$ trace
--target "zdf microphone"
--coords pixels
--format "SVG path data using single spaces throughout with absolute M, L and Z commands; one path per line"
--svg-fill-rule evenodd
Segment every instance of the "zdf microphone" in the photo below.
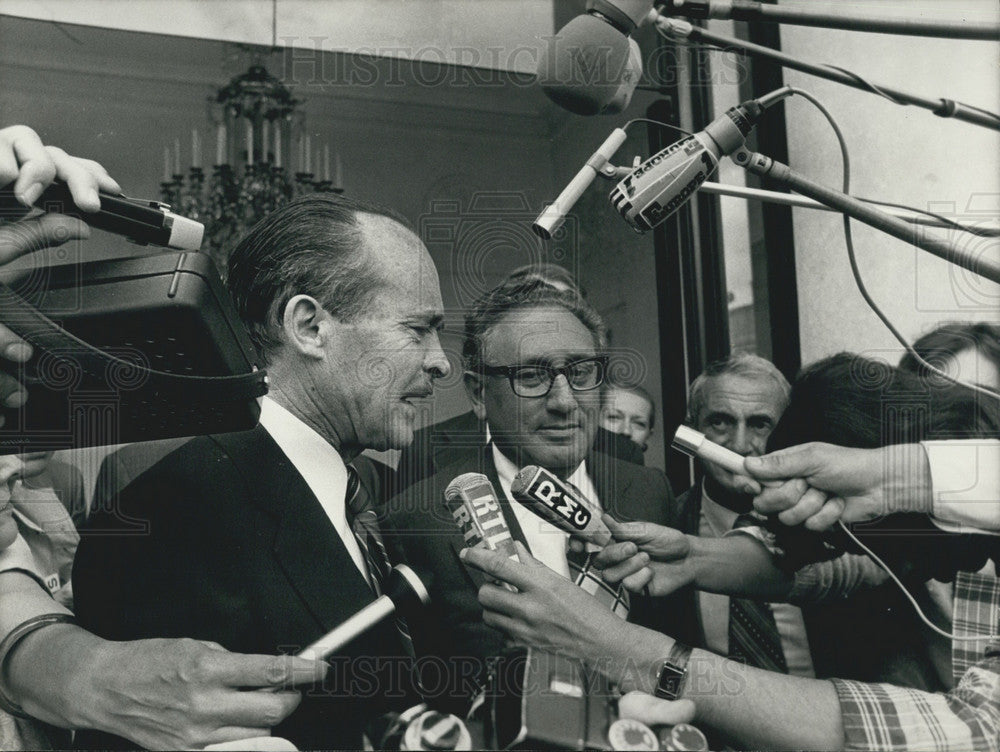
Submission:
M 685 202 L 707 179 L 717 168 L 719 158 L 733 153 L 744 144 L 744 140 L 765 108 L 759 100 L 749 100 L 729 110 L 710 124 L 702 131 L 672 144 L 651 157 L 635 168 L 612 190 L 609 198 L 612 204 L 630 226 L 640 233 L 648 231 L 664 220 Z
M 511 483 L 511 495 L 535 514 L 561 530 L 602 547 L 611 542 L 611 533 L 602 520 L 602 512 L 581 497 L 579 493 L 553 473 L 539 466 L 529 465 L 520 470 Z

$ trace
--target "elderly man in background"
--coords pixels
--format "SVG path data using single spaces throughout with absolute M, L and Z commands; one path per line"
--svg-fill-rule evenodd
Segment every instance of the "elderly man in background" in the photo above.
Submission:
M 788 403 L 790 390 L 788 382 L 772 363 L 756 355 L 740 353 L 709 365 L 691 384 L 688 402 L 688 421 L 709 439 L 743 456 L 759 456 L 765 453 L 768 438 Z M 766 669 L 804 676 L 815 676 L 808 637 L 801 610 L 787 603 L 773 604 L 699 590 L 695 595 L 702 639 L 698 642 L 714 652 Z M 747 477 L 736 475 L 713 463 L 699 461 L 702 480 L 677 498 L 677 517 L 682 532 L 707 538 L 721 538 L 743 521 L 752 522 L 745 516 L 752 510 L 754 485 Z

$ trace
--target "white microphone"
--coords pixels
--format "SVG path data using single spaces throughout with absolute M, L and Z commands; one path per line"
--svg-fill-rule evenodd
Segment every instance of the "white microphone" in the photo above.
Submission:
M 370 629 L 396 611 L 400 611 L 403 615 L 429 603 L 430 599 L 427 589 L 417 575 L 408 566 L 401 564 L 393 568 L 383 584 L 383 593 L 374 601 L 366 606 L 322 637 L 302 650 L 298 655 L 306 658 L 323 660 L 336 653 L 357 637 Z
M 549 39 L 539 63 L 538 78 L 546 95 L 562 108 L 579 115 L 615 114 L 625 110 L 642 75 L 642 63 L 638 45 L 629 35 L 651 15 L 652 4 L 651 0 L 590 0 L 587 5 L 587 12 L 573 19 Z
M 602 519 L 602 512 L 583 498 L 570 486 L 553 473 L 539 466 L 529 465 L 520 470 L 511 483 L 511 495 L 535 514 L 561 530 L 601 547 L 611 542 L 612 536 Z
M 616 128 L 588 160 L 584 166 L 563 190 L 553 203 L 547 206 L 532 225 L 533 231 L 547 241 L 563 223 L 567 214 L 615 153 L 626 140 L 628 134 L 621 128 Z
M 720 157 L 731 154 L 743 146 L 745 137 L 753 127 L 764 108 L 757 100 L 750 100 L 729 110 L 710 124 L 702 131 L 672 144 L 651 157 L 630 172 L 611 192 L 609 197 L 612 204 L 630 226 L 641 233 L 652 229 L 685 203 L 716 169 Z

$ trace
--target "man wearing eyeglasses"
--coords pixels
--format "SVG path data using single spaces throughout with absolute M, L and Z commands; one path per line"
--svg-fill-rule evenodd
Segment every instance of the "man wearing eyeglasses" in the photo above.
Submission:
M 444 504 L 444 490 L 453 479 L 466 472 L 481 472 L 491 480 L 511 535 L 555 571 L 585 587 L 586 564 L 576 552 L 568 552 L 568 536 L 511 499 L 510 485 L 518 470 L 529 464 L 542 466 L 572 484 L 587 500 L 622 520 L 646 520 L 668 525 L 672 496 L 666 477 L 660 471 L 623 462 L 592 450 L 607 365 L 604 325 L 598 315 L 579 295 L 559 291 L 541 282 L 512 287 L 501 285 L 480 299 L 466 317 L 463 351 L 465 385 L 477 417 L 487 424 L 491 441 L 389 501 L 387 527 L 392 542 L 429 586 L 432 603 L 429 618 L 422 625 L 411 625 L 418 654 L 445 659 L 447 674 L 432 677 L 440 693 L 450 695 L 458 707 L 476 691 L 486 658 L 501 652 L 505 637 L 483 623 L 476 587 L 457 556 L 465 543 Z M 674 610 L 662 601 L 633 596 L 627 607 L 616 612 L 646 626 L 662 625 Z M 425 690 L 434 691 L 430 681 L 425 681 Z

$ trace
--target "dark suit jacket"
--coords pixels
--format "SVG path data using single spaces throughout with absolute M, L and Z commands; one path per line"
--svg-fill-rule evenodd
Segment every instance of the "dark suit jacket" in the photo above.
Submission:
M 482 622 L 482 609 L 477 600 L 477 586 L 457 555 L 465 543 L 444 503 L 444 490 L 455 477 L 466 472 L 481 472 L 490 479 L 499 497 L 502 493 L 489 447 L 480 448 L 388 501 L 384 531 L 390 546 L 410 564 L 427 585 L 431 596 L 428 618 L 413 631 L 415 646 L 420 657 L 432 656 L 449 662 L 447 681 L 435 673 L 433 680 L 457 709 L 481 679 L 484 661 L 502 651 L 506 637 Z M 611 459 L 608 455 L 592 454 L 587 459 L 587 467 L 605 511 L 622 520 L 645 520 L 669 525 L 673 499 L 666 477 L 661 471 Z M 630 620 L 686 640 L 690 636 L 677 631 L 678 614 L 673 599 L 633 596 Z M 526 544 L 523 533 L 505 496 L 499 501 L 512 536 Z M 433 666 L 436 673 L 441 668 L 440 660 Z
M 121 491 L 139 476 L 173 451 L 189 441 L 191 437 L 182 437 L 144 442 L 139 442 L 127 445 L 106 455 L 100 466 L 90 507 L 90 511 L 109 510 L 113 501 Z
M 886 583 L 876 588 L 859 592 L 846 600 L 804 606 L 802 610 L 814 669 L 818 678 L 834 677 L 872 682 L 887 682 L 929 691 L 944 691 L 920 633 L 912 607 L 893 583 Z M 702 496 L 700 483 L 677 497 L 674 515 L 682 532 L 699 535 Z M 704 634 L 700 624 L 694 590 L 689 588 L 677 594 L 689 602 L 698 621 L 698 646 L 704 647 Z M 911 593 L 927 595 L 918 582 L 909 582 Z
M 423 428 L 415 432 L 413 443 L 402 451 L 396 471 L 394 492 L 398 493 L 410 486 L 432 475 L 482 447 L 486 439 L 484 424 L 470 411 L 455 417 Z M 642 466 L 644 462 L 642 450 L 626 436 L 598 428 L 593 447 L 599 453 Z
M 113 641 L 155 637 L 184 637 L 216 641 L 231 651 L 268 654 L 298 652 L 375 598 L 314 495 L 263 426 L 247 432 L 194 438 L 167 456 L 122 491 L 113 512 L 101 511 L 92 516 L 88 528 L 119 531 L 119 535 L 83 535 L 73 575 L 77 614 L 81 625 Z M 412 695 L 399 699 L 409 687 L 384 685 L 376 663 L 383 657 L 405 654 L 391 619 L 356 639 L 331 661 L 334 665 L 322 689 L 305 695 L 299 708 L 273 731 L 304 749 L 321 747 L 358 748 L 365 724 L 391 706 L 412 704 Z M 114 738 L 91 734 L 83 742 L 97 746 L 122 743 Z M 395 673 L 402 675 L 398 659 Z

